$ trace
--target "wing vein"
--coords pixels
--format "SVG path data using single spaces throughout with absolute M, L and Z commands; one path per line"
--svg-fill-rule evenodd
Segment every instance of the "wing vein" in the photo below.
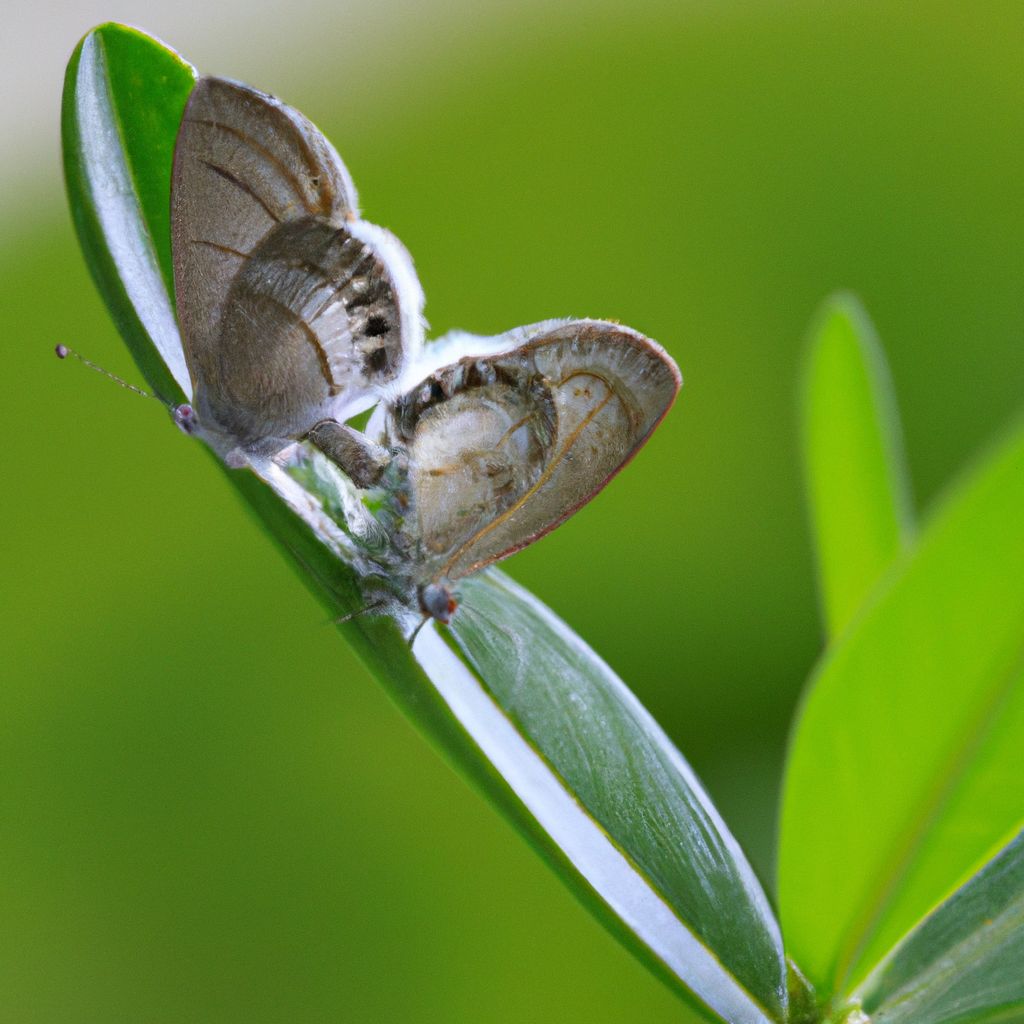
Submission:
M 203 125 L 226 133 L 234 137 L 256 152 L 271 165 L 275 167 L 293 191 L 300 202 L 310 212 L 325 212 L 321 209 L 314 210 L 310 208 L 298 179 L 282 160 L 247 133 L 231 125 L 208 119 L 189 118 L 191 123 Z
M 231 247 L 205 239 L 191 239 L 189 244 L 206 246 L 229 255 L 237 257 L 244 260 L 248 258 L 250 254 L 242 252 Z
M 546 484 L 568 452 L 584 430 L 610 401 L 616 391 L 605 381 L 609 391 L 605 396 L 571 433 L 565 443 L 551 459 L 534 485 L 527 490 L 517 502 L 499 516 L 492 520 L 466 541 L 454 552 L 444 567 L 443 575 L 449 575 L 451 568 L 464 552 L 511 517 Z M 494 559 L 490 559 L 473 565 L 466 573 L 475 571 Z
M 246 194 L 261 206 L 270 218 L 276 223 L 281 223 L 281 219 L 270 207 L 267 202 L 263 199 L 246 183 L 225 168 L 210 161 L 201 160 L 202 163 L 215 173 Z

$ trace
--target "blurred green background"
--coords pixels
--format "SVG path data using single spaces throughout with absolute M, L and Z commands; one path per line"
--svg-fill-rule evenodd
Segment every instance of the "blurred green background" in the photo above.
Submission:
M 64 60 L 83 31 L 107 17 L 134 22 L 161 36 L 202 68 L 276 91 L 319 124 L 342 152 L 361 190 L 365 216 L 396 231 L 416 257 L 435 334 L 455 325 L 486 333 L 560 314 L 614 316 L 668 346 L 687 378 L 680 403 L 636 462 L 572 522 L 506 564 L 604 654 L 665 726 L 701 776 L 770 887 L 775 807 L 788 722 L 821 642 L 796 445 L 796 383 L 803 332 L 820 299 L 840 285 L 860 293 L 876 322 L 893 365 L 917 501 L 922 508 L 1019 406 L 1024 378 L 1024 143 L 1024 7 L 1019 3 L 906 2 L 536 3 L 305 4 L 289 10 L 234 3 L 166 12 L 154 2 L 24 7 L 30 36 L 7 36 L 8 105 L 0 219 L 0 324 L 5 342 L 3 667 L 0 694 L 0 1022 L 688 1021 L 687 1011 L 602 931 L 508 827 L 417 736 L 368 677 L 198 446 L 177 433 L 160 410 L 51 355 L 55 341 L 70 343 L 114 371 L 139 379 L 95 294 L 72 234 L 58 172 L 57 98 Z

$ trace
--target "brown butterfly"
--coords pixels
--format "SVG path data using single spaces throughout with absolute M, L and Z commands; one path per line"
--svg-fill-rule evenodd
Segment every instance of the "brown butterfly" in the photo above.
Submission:
M 347 170 L 329 142 L 303 115 L 266 94 L 222 78 L 201 77 L 188 100 L 177 138 L 171 186 L 171 229 L 176 303 L 186 359 L 193 386 L 193 406 L 179 408 L 176 419 L 187 432 L 199 432 L 223 456 L 240 465 L 246 453 L 272 454 L 293 440 L 310 436 L 338 458 L 365 484 L 374 476 L 373 452 L 340 423 L 376 398 L 380 387 L 396 379 L 407 360 L 418 352 L 423 336 L 422 293 L 408 254 L 393 234 L 359 219 L 355 189 Z
M 386 410 L 383 443 L 405 461 L 399 498 L 405 504 L 402 527 L 421 611 L 446 623 L 457 606 L 450 584 L 525 547 L 559 525 L 593 497 L 634 456 L 669 409 L 682 383 L 677 367 L 661 347 L 630 328 L 599 320 L 560 320 L 520 328 L 490 341 L 462 335 L 449 342 L 447 356 L 461 349 L 468 354 L 434 372 Z
M 177 140 L 172 178 L 171 221 L 176 300 L 186 359 L 194 389 L 194 406 L 181 406 L 175 416 L 184 430 L 201 434 L 231 465 L 243 465 L 248 456 L 274 454 L 294 440 L 309 439 L 339 465 L 357 487 L 382 486 L 389 500 L 391 543 L 400 556 L 397 570 L 424 614 L 446 623 L 455 609 L 454 582 L 526 546 L 561 523 L 591 498 L 633 457 L 670 407 L 682 382 L 677 367 L 661 347 L 630 328 L 599 320 L 549 321 L 489 339 L 456 333 L 422 351 L 422 293 L 407 252 L 390 233 L 359 219 L 353 182 L 331 145 L 305 117 L 270 96 L 219 78 L 201 78 L 188 102 Z M 374 439 L 343 424 L 345 418 L 381 397 Z

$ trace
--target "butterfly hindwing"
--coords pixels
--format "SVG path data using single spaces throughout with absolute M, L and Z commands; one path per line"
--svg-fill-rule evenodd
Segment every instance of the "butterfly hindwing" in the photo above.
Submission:
M 524 547 L 552 529 L 592 498 L 638 450 L 673 402 L 681 381 L 674 364 L 656 344 L 628 328 L 602 321 L 580 320 L 541 324 L 509 335 L 510 348 L 497 354 L 465 358 L 436 372 L 396 404 L 390 432 L 407 449 L 409 490 L 423 581 L 461 578 Z

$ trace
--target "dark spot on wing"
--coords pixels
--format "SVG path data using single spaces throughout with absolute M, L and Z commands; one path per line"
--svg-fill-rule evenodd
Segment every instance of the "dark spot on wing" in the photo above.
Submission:
M 369 353 L 366 360 L 366 364 L 369 370 L 374 373 L 380 373 L 388 367 L 388 353 L 386 347 L 382 346 Z
M 387 333 L 390 328 L 388 321 L 382 316 L 378 315 L 374 315 L 368 318 L 364 331 L 364 334 L 369 337 L 378 337 Z

